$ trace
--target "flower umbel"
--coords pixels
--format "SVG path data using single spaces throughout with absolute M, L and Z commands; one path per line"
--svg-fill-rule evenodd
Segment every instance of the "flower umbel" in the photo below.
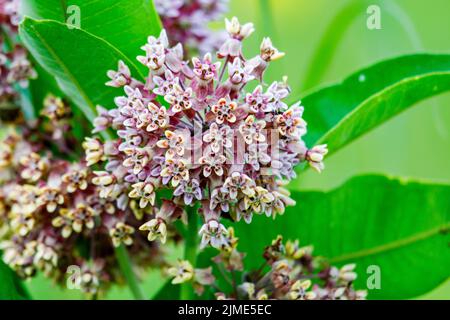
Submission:
M 158 38 L 151 36 L 143 47 L 144 55 L 136 58 L 149 69 L 149 75 L 144 84 L 132 80 L 129 70 L 123 62 L 119 62 L 119 71 L 109 71 L 110 85 L 123 88 L 125 95 L 115 98 L 116 108 L 105 113 L 102 109 L 97 121 L 105 129 L 113 129 L 120 138 L 102 143 L 98 138 L 88 138 L 84 144 L 88 165 L 103 165 L 105 170 L 97 172 L 93 183 L 102 187 L 101 197 L 113 197 L 124 194 L 144 209 L 151 205 L 157 215 L 141 226 L 140 230 L 149 232 L 148 239 L 166 241 L 171 222 L 185 214 L 166 214 L 182 211 L 182 206 L 191 206 L 199 201 L 204 224 L 200 231 L 203 246 L 221 247 L 227 245 L 227 231 L 220 221 L 222 216 L 236 220 L 243 218 L 249 224 L 254 213 L 273 217 L 284 212 L 286 206 L 295 204 L 283 186 L 283 179 L 289 180 L 295 177 L 294 165 L 305 160 L 319 171 L 323 169 L 323 157 L 326 153 L 326 146 L 318 146 L 308 151 L 302 138 L 306 133 L 306 122 L 302 119 L 303 109 L 299 102 L 289 107 L 283 100 L 288 97 L 290 91 L 285 79 L 267 86 L 263 82 L 263 75 L 269 64 L 284 56 L 267 37 L 262 42 L 259 55 L 247 61 L 242 52 L 243 42 L 255 31 L 252 23 L 241 24 L 236 17 L 226 21 L 227 39 L 218 51 L 192 58 L 192 65 L 185 61 L 182 45 L 171 46 L 168 34 L 164 29 Z M 160 190 L 171 190 L 170 206 L 166 202 L 160 210 L 156 195 Z M 179 6 L 165 7 L 165 14 L 174 15 L 184 5 L 180 1 Z M 250 93 L 246 91 L 248 83 L 259 80 L 259 85 Z M 215 61 L 215 56 L 225 61 Z

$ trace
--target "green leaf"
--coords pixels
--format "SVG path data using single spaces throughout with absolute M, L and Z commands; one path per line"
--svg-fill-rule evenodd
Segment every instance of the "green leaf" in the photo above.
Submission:
M 96 116 L 95 108 L 97 104 L 107 107 L 113 103 L 114 98 L 117 94 L 117 90 L 103 85 L 107 81 L 106 70 L 115 69 L 119 60 L 123 60 L 129 67 L 135 77 L 143 78 L 131 61 L 119 51 L 104 40 L 82 30 L 76 29 L 70 29 L 64 24 L 54 21 L 38 21 L 27 18 L 20 24 L 20 35 L 23 41 L 34 57 L 50 74 L 54 75 L 62 91 L 74 101 L 82 110 L 90 121 Z
M 155 295 L 152 299 L 153 300 L 174 300 L 179 299 L 180 295 L 181 287 L 180 285 L 173 285 L 170 280 L 165 283 L 165 284 Z
M 43 107 L 43 102 L 46 96 L 50 93 L 59 96 L 63 96 L 56 82 L 55 78 L 50 75 L 47 71 L 40 66 L 37 62 L 33 61 L 34 67 L 38 74 L 38 78 L 30 80 L 29 89 L 32 97 L 32 101 L 36 116 L 39 114 Z
M 5 265 L 0 258 L 0 300 L 22 300 L 26 299 L 27 294 L 24 290 L 21 284 L 21 280 L 19 280 L 12 270 L 11 270 Z
M 381 290 L 369 290 L 369 298 L 384 299 L 403 299 L 416 297 L 433 289 L 448 278 L 450 267 L 450 186 L 393 179 L 382 176 L 360 176 L 352 179 L 340 187 L 329 192 L 293 192 L 292 197 L 297 201 L 297 205 L 287 209 L 285 214 L 274 221 L 262 216 L 256 216 L 251 224 L 240 223 L 236 225 L 236 233 L 240 240 L 240 251 L 248 253 L 245 261 L 247 268 L 255 269 L 261 264 L 262 247 L 269 244 L 279 233 L 286 239 L 299 239 L 302 245 L 314 245 L 315 254 L 329 258 L 331 263 L 341 265 L 353 262 L 357 264 L 358 278 L 355 285 L 357 289 L 367 289 L 366 282 L 370 275 L 367 271 L 368 266 L 375 265 L 381 268 Z
M 76 12 L 72 8 L 79 8 L 80 28 L 89 33 L 103 39 L 116 48 L 127 57 L 134 60 L 137 55 L 141 53 L 140 47 L 147 42 L 146 40 L 149 35 L 158 35 L 161 29 L 161 23 L 151 0 L 73 0 L 69 1 L 53 0 L 27 0 L 22 2 L 22 14 L 37 20 L 55 20 L 62 23 L 70 22 L 70 16 L 75 17 Z M 142 71 L 146 70 L 144 66 L 140 66 Z M 99 69 L 98 72 L 102 73 L 107 72 Z
M 312 145 L 318 143 L 328 143 L 330 152 L 334 153 L 342 147 L 422 100 L 450 90 L 450 55 L 419 54 L 401 57 L 381 62 L 361 71 L 355 73 L 339 84 L 319 90 L 303 98 L 302 101 L 305 106 L 305 119 L 311 124 L 308 134 L 305 138 L 306 142 Z

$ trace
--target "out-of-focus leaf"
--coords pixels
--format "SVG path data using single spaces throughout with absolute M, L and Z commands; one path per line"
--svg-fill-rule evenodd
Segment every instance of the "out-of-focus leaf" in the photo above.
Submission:
M 381 62 L 363 70 L 356 72 L 341 83 L 313 92 L 302 99 L 305 109 L 305 118 L 311 125 L 305 139 L 309 144 L 322 143 L 327 143 L 331 154 L 362 135 L 422 100 L 450 90 L 450 55 L 417 54 L 401 57 Z
M 27 299 L 27 294 L 22 287 L 21 282 L 14 273 L 14 272 L 7 267 L 0 258 L 0 300 L 23 300 Z
M 368 266 L 379 266 L 381 273 L 381 290 L 369 290 L 369 299 L 404 299 L 416 297 L 429 291 L 447 279 L 450 273 L 450 186 L 392 179 L 382 176 L 360 176 L 352 179 L 340 187 L 329 192 L 293 192 L 292 196 L 297 202 L 297 206 L 288 208 L 285 214 L 274 221 L 258 215 L 251 224 L 240 223 L 236 225 L 236 235 L 240 238 L 239 249 L 247 254 L 245 261 L 247 268 L 256 269 L 262 262 L 262 247 L 269 244 L 279 233 L 286 239 L 299 239 L 302 245 L 314 245 L 315 254 L 329 258 L 331 263 L 339 265 L 356 262 L 359 276 L 355 284 L 357 289 L 367 289 L 366 281 L 372 273 L 367 273 Z
M 151 0 L 74 0 L 70 1 L 50 0 L 23 0 L 21 8 L 22 14 L 30 17 L 36 20 L 50 19 L 63 23 L 72 23 L 71 17 L 75 17 L 79 13 L 80 30 L 81 29 L 91 34 L 103 39 L 116 48 L 128 58 L 134 60 L 137 55 L 141 53 L 140 47 L 145 43 L 148 35 L 158 35 L 161 29 L 161 23 Z M 98 72 L 103 74 L 108 70 L 98 70 Z M 137 66 L 144 72 L 144 66 Z M 94 55 L 90 59 L 97 59 Z
M 333 56 L 338 46 L 346 32 L 348 30 L 355 18 L 364 13 L 367 6 L 367 1 L 356 0 L 346 4 L 338 13 L 329 24 L 324 34 L 320 38 L 319 44 L 313 53 L 311 63 L 308 64 L 308 68 L 303 83 L 303 88 L 309 89 L 319 84 L 320 81 L 331 64 Z
M 419 297 L 414 298 L 417 300 L 448 300 L 450 297 L 450 277 L 449 279 L 438 287 L 427 293 Z
M 33 106 L 35 111 L 35 114 L 38 115 L 42 109 L 44 99 L 49 93 L 59 96 L 63 95 L 58 86 L 54 78 L 44 69 L 35 61 L 34 66 L 38 74 L 38 77 L 30 81 L 29 89 L 32 97 Z
M 333 58 L 339 45 L 343 42 L 344 37 L 351 26 L 358 18 L 365 17 L 367 11 L 365 10 L 374 2 L 366 0 L 354 0 L 343 6 L 327 27 L 324 34 L 320 38 L 319 44 L 313 53 L 311 63 L 308 64 L 308 67 L 302 87 L 307 90 L 320 84 L 320 82 L 333 61 Z M 407 13 L 403 9 L 394 2 L 390 1 L 383 1 L 381 4 L 384 12 L 391 16 L 398 21 L 398 25 L 402 28 L 413 46 L 414 50 L 419 51 L 423 50 L 422 44 L 414 25 Z
M 125 60 L 134 76 L 142 79 L 143 77 L 134 66 L 132 62 L 118 50 L 103 40 L 82 30 L 76 29 L 70 29 L 64 24 L 54 21 L 36 21 L 27 17 L 20 26 L 20 34 L 23 41 L 34 57 L 45 69 L 55 77 L 61 90 L 81 108 L 88 119 L 92 120 L 95 116 L 95 106 L 99 104 L 108 107 L 113 103 L 114 98 L 117 94 L 117 90 L 104 85 L 107 79 L 105 72 L 110 69 L 115 69 L 119 60 Z

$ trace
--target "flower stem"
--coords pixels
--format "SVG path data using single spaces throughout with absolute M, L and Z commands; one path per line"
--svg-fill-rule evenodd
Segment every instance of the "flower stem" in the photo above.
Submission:
M 116 257 L 118 261 L 121 270 L 133 295 L 136 300 L 145 300 L 145 296 L 140 287 L 138 281 L 132 267 L 132 265 L 126 248 L 123 244 L 118 247 L 115 250 Z
M 4 38 L 4 44 L 6 51 L 12 51 L 14 48 L 14 44 L 10 36 L 5 28 L 5 27 L 0 26 L 0 34 L 3 34 Z
M 185 235 L 185 246 L 184 259 L 190 262 L 195 269 L 197 259 L 198 237 L 198 216 L 197 211 L 195 207 L 187 207 L 188 221 L 187 229 Z M 181 285 L 180 300 L 194 300 L 194 294 L 192 286 L 189 282 Z

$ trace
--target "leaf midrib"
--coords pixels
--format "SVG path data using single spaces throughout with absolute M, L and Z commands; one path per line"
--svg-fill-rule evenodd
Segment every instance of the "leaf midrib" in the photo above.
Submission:
M 315 144 L 319 144 L 324 143 L 329 136 L 333 134 L 336 129 L 342 125 L 351 118 L 354 114 L 359 113 L 364 106 L 383 95 L 403 85 L 412 81 L 420 80 L 426 78 L 436 76 L 446 76 L 450 75 L 450 71 L 439 71 L 435 72 L 431 72 L 413 76 L 405 78 L 386 87 L 370 96 L 364 100 L 348 113 L 335 125 L 322 136 Z M 363 135 L 367 134 L 372 130 L 379 126 L 381 123 L 378 124 L 365 132 L 364 131 Z M 400 113 L 407 110 L 404 108 L 398 113 L 393 115 L 388 119 L 395 117 Z M 348 141 L 348 143 L 352 142 L 361 136 L 361 134 Z M 442 93 L 449 90 L 445 90 L 439 93 Z M 330 154 L 334 151 L 330 150 Z
M 450 231 L 450 221 L 439 226 L 413 235 L 409 237 L 398 239 L 398 240 L 383 244 L 382 245 L 353 252 L 334 257 L 329 259 L 330 264 L 341 263 L 347 261 L 353 261 L 357 259 L 380 254 L 407 246 L 411 244 L 425 240 L 439 234 L 444 234 Z
M 47 42 L 45 39 L 36 28 L 34 25 L 48 22 L 57 24 L 62 26 L 66 26 L 66 24 L 59 22 L 55 20 L 47 19 L 37 20 L 27 17 L 26 17 L 23 23 L 25 24 L 27 21 L 33 23 L 28 23 L 28 27 L 33 31 L 48 51 L 55 61 L 63 70 L 70 80 L 74 85 L 80 94 L 82 98 L 86 103 L 93 113 L 95 112 L 95 104 L 89 97 L 74 75 L 70 71 L 70 70 L 65 64 L 59 57 L 59 56 Z M 78 29 L 79 31 L 84 33 L 89 36 L 90 36 L 103 43 L 109 47 L 125 60 L 128 65 L 132 66 L 134 70 L 143 81 L 144 77 L 134 63 L 133 63 L 118 49 L 105 40 L 83 29 Z M 107 131 L 103 131 L 102 134 L 106 139 L 112 139 L 112 137 Z M 93 120 L 89 114 L 85 114 L 91 122 Z

